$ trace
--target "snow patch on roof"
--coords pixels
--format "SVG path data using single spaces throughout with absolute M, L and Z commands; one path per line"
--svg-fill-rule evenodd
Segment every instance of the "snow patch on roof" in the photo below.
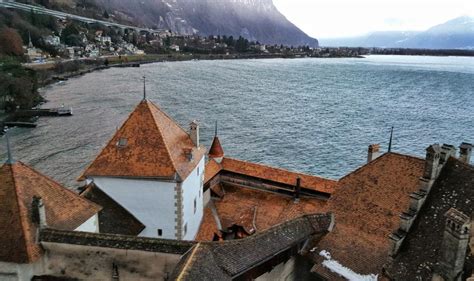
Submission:
M 362 275 L 357 273 L 346 267 L 345 267 L 335 260 L 333 260 L 329 252 L 325 250 L 323 250 L 318 254 L 321 256 L 325 258 L 327 260 L 323 261 L 322 265 L 330 270 L 335 273 L 336 273 L 350 281 L 377 281 L 378 279 L 378 275 L 372 274 L 366 275 Z

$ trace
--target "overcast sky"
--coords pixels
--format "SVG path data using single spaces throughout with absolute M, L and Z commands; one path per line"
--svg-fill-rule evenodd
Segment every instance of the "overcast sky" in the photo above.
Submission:
M 451 19 L 463 15 L 469 15 L 474 16 L 474 0 L 273 0 L 274 4 L 286 17 L 309 35 L 317 38 L 344 37 L 360 35 L 372 31 L 399 30 L 423 30 Z

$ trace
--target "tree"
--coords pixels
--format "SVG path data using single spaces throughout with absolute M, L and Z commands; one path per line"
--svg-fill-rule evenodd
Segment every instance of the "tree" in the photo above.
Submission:
M 71 35 L 79 35 L 79 29 L 77 25 L 74 23 L 72 22 L 66 26 L 63 30 L 61 34 L 61 40 L 67 44 L 67 38 Z
M 43 100 L 37 91 L 37 79 L 36 74 L 34 71 L 23 68 L 17 60 L 10 57 L 11 58 L 6 58 L 0 59 L 0 98 L 8 102 L 7 103 L 8 110 L 15 110 L 17 106 L 24 109 L 34 106 Z
M 80 35 L 74 34 L 69 34 L 64 40 L 65 44 L 69 46 L 83 46 L 84 44 Z
M 106 9 L 103 14 L 103 17 L 107 19 L 109 18 L 109 15 Z
M 18 57 L 23 55 L 23 42 L 21 37 L 15 29 L 9 28 L 3 28 L 0 32 L 0 53 L 3 54 L 11 56 L 16 56 Z

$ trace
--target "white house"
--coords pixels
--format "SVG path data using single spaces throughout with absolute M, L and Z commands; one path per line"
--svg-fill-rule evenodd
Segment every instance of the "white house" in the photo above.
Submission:
M 199 144 L 199 125 L 195 122 L 191 123 L 188 133 L 171 118 L 150 101 L 144 99 L 135 109 L 121 127 L 80 178 L 89 182 L 93 182 L 101 190 L 130 213 L 146 227 L 138 236 L 155 237 L 183 240 L 193 240 L 197 234 L 203 214 L 203 186 L 206 149 Z
M 178 52 L 180 51 L 180 47 L 178 45 L 174 44 L 170 46 L 170 49 L 175 51 Z
M 53 35 L 49 35 L 43 38 L 43 39 L 45 43 L 54 46 L 59 46 L 60 44 L 60 37 L 58 36 Z

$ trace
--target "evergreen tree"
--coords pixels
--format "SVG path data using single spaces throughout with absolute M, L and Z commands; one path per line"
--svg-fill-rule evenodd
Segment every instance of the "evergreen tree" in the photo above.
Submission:
M 61 34 L 61 40 L 67 44 L 67 38 L 71 36 L 72 35 L 79 35 L 79 29 L 75 23 L 73 22 L 72 22 L 66 26 L 63 30 Z
M 109 18 L 109 14 L 108 14 L 107 10 L 104 10 L 103 17 L 104 18 L 108 19 Z

